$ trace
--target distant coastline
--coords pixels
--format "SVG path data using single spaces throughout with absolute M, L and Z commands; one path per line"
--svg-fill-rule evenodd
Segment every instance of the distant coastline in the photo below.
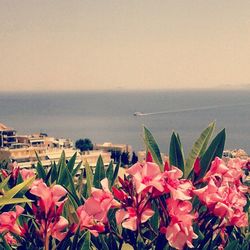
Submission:
M 175 129 L 181 136 L 186 153 L 190 148 L 194 140 L 199 136 L 199 132 L 213 120 L 217 120 L 217 131 L 225 127 L 227 132 L 226 149 L 244 148 L 249 154 L 250 150 L 249 128 L 250 120 L 250 110 L 248 106 L 243 107 L 237 106 L 228 107 L 231 105 L 249 102 L 250 91 L 231 91 L 227 89 L 224 91 L 219 91 L 215 90 L 205 91 L 198 90 L 192 91 L 171 90 L 137 91 L 103 91 L 67 92 L 49 93 L 45 92 L 39 93 L 26 92 L 18 93 L 0 93 L 0 116 L 3 123 L 9 124 L 9 126 L 17 128 L 20 133 L 27 133 L 46 132 L 54 135 L 58 137 L 68 137 L 74 139 L 85 137 L 89 137 L 95 142 L 100 142 L 111 141 L 115 143 L 120 143 L 131 144 L 136 151 L 143 149 L 143 141 L 141 135 L 142 123 L 152 130 L 163 152 L 168 153 L 168 146 L 172 130 Z M 175 113 L 152 116 L 134 117 L 133 113 L 139 111 L 145 113 L 168 110 L 177 110 L 210 106 L 216 106 L 225 106 L 211 110 L 203 110 L 192 112 Z

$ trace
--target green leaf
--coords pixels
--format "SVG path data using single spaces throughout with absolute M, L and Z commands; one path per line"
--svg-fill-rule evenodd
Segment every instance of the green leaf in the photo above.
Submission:
M 196 157 L 201 157 L 206 149 L 207 146 L 215 127 L 215 122 L 212 123 L 204 130 L 203 131 L 199 137 L 195 142 L 187 158 L 184 173 L 184 178 L 187 178 L 190 174 L 193 169 L 195 161 L 198 158 Z
M 84 172 L 86 170 L 82 169 L 81 168 L 81 173 L 78 177 L 77 184 L 77 189 L 79 196 L 80 198 L 82 193 L 84 182 L 83 184 Z
M 77 174 L 80 169 L 82 165 L 82 161 L 80 162 L 79 162 L 77 166 L 72 170 L 71 174 L 73 177 Z
M 46 172 L 40 160 L 39 160 L 37 164 L 36 170 L 37 172 L 38 178 L 42 178 L 45 182 L 46 180 Z
M 120 166 L 120 165 L 118 162 L 115 168 L 111 183 L 111 188 L 113 186 L 117 178 Z
M 6 199 L 10 199 L 12 198 L 19 192 L 23 189 L 30 185 L 33 181 L 34 181 L 35 177 L 31 177 L 33 178 L 30 178 L 19 184 L 15 186 L 11 189 L 5 193 L 3 197 Z
M 101 241 L 102 246 L 102 250 L 109 250 L 110 249 L 107 244 L 106 242 L 106 238 L 105 240 L 104 235 L 100 235 L 99 237 Z
M 75 163 L 77 155 L 77 152 L 74 152 L 76 153 L 72 156 L 67 164 L 68 169 L 71 174 L 74 168 Z
M 217 135 L 211 143 L 207 150 L 202 157 L 200 162 L 201 166 L 201 171 L 200 175 L 198 179 L 202 178 L 206 173 L 210 166 L 212 161 L 216 158 L 214 157 L 219 157 L 221 158 L 223 153 L 225 142 L 226 135 L 225 133 L 225 129 L 224 129 L 219 133 Z
M 91 194 L 91 190 L 93 182 L 93 172 L 89 164 L 88 163 L 88 162 L 85 163 L 86 175 L 86 180 L 87 194 L 88 198 Z
M 109 184 L 109 188 L 111 188 L 112 179 L 114 174 L 113 168 L 113 164 L 112 161 L 111 161 L 106 171 L 106 176 L 108 180 Z
M 57 179 L 58 175 L 57 166 L 55 162 L 54 162 L 51 167 L 51 184 L 54 183 Z
M 233 240 L 235 241 L 228 242 L 227 246 L 223 249 L 225 250 L 236 250 L 238 246 L 239 243 L 238 240 Z
M 81 202 L 79 200 L 78 196 L 73 193 L 72 193 L 70 189 L 66 188 L 66 189 L 68 192 L 68 196 L 71 204 L 73 205 L 75 211 L 79 206 L 80 204 L 81 206 Z
M 74 235 L 72 244 L 70 248 L 72 250 L 73 250 L 77 249 L 77 245 L 79 237 L 79 233 L 80 229 L 78 228 Z
M 84 250 L 89 250 L 90 248 L 90 233 L 91 232 L 87 231 L 85 237 L 84 242 L 81 248 L 79 249 Z
M 76 190 L 73 180 L 73 178 L 69 171 L 67 167 L 66 166 L 64 170 L 65 174 L 66 178 L 67 176 L 67 185 L 63 184 L 63 186 L 68 188 L 68 189 L 72 194 L 73 195 L 75 200 L 77 201 L 78 205 L 80 205 L 80 201 L 78 196 Z
M 183 171 L 184 173 L 184 155 L 182 146 L 180 140 L 179 135 L 176 133 L 174 131 L 171 137 L 169 153 L 169 157 L 170 165 L 177 167 Z
M 66 175 L 67 175 L 65 171 L 66 167 L 67 167 L 66 164 L 65 152 L 63 150 L 61 156 L 57 165 L 59 166 L 57 166 L 58 170 L 58 180 L 57 178 L 58 182 L 56 183 L 61 184 L 65 184 L 66 179 Z
M 149 222 L 151 225 L 154 231 L 157 232 L 159 228 L 159 221 L 160 217 L 158 208 L 155 202 L 153 202 L 152 206 L 152 210 L 153 209 L 155 213 L 154 214 L 150 219 Z
M 11 204 L 26 203 L 31 202 L 33 201 L 26 198 L 13 198 L 9 199 L 4 197 L 1 197 L 0 200 L 0 206 L 2 206 Z
M 144 140 L 146 147 L 151 154 L 153 159 L 154 160 L 156 164 L 158 164 L 162 172 L 163 170 L 163 163 L 160 152 L 159 148 L 153 136 L 149 130 L 145 127 L 143 127 Z
M 3 189 L 4 189 L 4 188 L 7 184 L 10 178 L 10 176 L 9 176 L 3 180 L 0 184 L 0 190 Z
M 96 167 L 95 170 L 94 179 L 93 183 L 94 187 L 99 188 L 101 188 L 101 180 L 105 178 L 105 172 L 103 160 L 101 156 L 102 155 L 100 155 L 97 161 Z

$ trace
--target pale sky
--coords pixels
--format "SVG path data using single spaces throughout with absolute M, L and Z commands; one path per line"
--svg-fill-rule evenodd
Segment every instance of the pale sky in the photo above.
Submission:
M 223 88 L 250 87 L 250 0 L 244 0 L 140 0 L 40 0 L 0 0 L 0 91 L 50 91 L 66 90 L 76 91 L 80 90 L 125 89 L 154 89 L 211 88 L 219 86 Z

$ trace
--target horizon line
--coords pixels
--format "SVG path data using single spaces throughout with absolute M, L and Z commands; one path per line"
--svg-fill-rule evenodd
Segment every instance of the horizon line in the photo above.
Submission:
M 144 92 L 158 92 L 162 91 L 167 92 L 172 92 L 193 91 L 201 92 L 210 91 L 220 91 L 218 92 L 225 91 L 250 91 L 250 90 L 249 86 L 232 87 L 222 86 L 220 87 L 215 87 L 199 88 L 195 87 L 189 88 L 156 88 L 152 89 L 130 88 L 122 88 L 102 89 L 79 89 L 71 90 L 73 89 L 67 90 L 16 90 L 12 90 L 14 91 L 6 90 L 2 90 L 0 94 L 23 94 L 21 93 L 26 94 L 32 93 L 33 94 L 42 93 L 46 93 L 50 94 L 55 93 L 92 93 L 113 92 L 121 92 L 119 93 L 126 92 L 135 92 L 133 91 L 139 92 L 137 91 Z

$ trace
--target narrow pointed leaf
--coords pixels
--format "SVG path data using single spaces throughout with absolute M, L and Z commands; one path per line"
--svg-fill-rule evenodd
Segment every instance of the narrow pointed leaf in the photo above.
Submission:
M 54 162 L 51 166 L 51 184 L 55 182 L 58 176 L 58 171 L 56 163 Z
M 83 250 L 89 250 L 90 248 L 90 232 L 89 231 L 87 232 L 86 233 L 85 237 L 84 242 L 80 249 Z
M 174 132 L 173 133 L 171 137 L 169 153 L 169 157 L 170 165 L 175 166 L 184 171 L 184 158 L 182 144 L 181 146 L 179 135 Z
M 81 172 L 79 176 L 78 175 L 77 184 L 77 189 L 79 196 L 80 198 L 81 196 L 83 187 L 84 183 L 83 184 L 84 172 L 86 170 L 82 169 L 81 168 Z
M 151 154 L 156 164 L 158 164 L 162 172 L 163 170 L 163 163 L 159 148 L 153 136 L 149 130 L 145 127 L 143 127 L 144 140 L 147 150 L 150 151 Z
M 207 150 L 204 154 L 200 161 L 201 167 L 201 171 L 200 175 L 198 179 L 202 178 L 206 173 L 215 157 L 222 157 L 223 152 L 224 148 L 226 135 L 225 133 L 225 129 L 224 129 L 219 133 L 217 135 L 211 143 Z
M 60 184 L 64 184 L 67 185 L 67 174 L 65 170 L 67 168 L 66 161 L 65 152 L 63 151 L 59 160 L 58 165 L 58 182 L 56 183 Z
M 77 152 L 74 152 L 76 153 L 72 156 L 67 164 L 67 166 L 69 170 L 69 171 L 71 174 L 74 168 L 77 155 Z
M 4 198 L 9 199 L 13 198 L 15 195 L 23 189 L 30 185 L 33 181 L 34 181 L 35 177 L 31 177 L 33 178 L 30 178 L 19 184 L 15 186 L 4 194 Z
M 4 188 L 7 184 L 10 178 L 10 176 L 6 177 L 0 184 L 0 190 L 3 189 L 4 189 Z
M 116 165 L 112 179 L 111 186 L 113 186 L 117 178 L 120 166 L 120 165 L 118 162 L 117 165 Z
M 109 184 L 110 189 L 111 187 L 112 180 L 114 173 L 113 169 L 113 165 L 112 161 L 111 161 L 106 171 L 106 176 L 108 180 Z
M 16 198 L 6 199 L 5 197 L 1 197 L 0 200 L 0 206 L 2 206 L 11 204 L 26 203 L 31 202 L 33 201 L 26 198 Z
M 69 170 L 65 164 L 65 166 L 63 170 L 64 174 L 63 175 L 65 179 L 64 179 L 63 183 L 59 183 L 66 188 L 71 192 L 78 204 L 80 204 L 80 201 L 76 191 L 76 188 L 74 184 L 74 179 L 69 171 Z
M 39 160 L 36 167 L 37 174 L 39 179 L 40 178 L 43 179 L 45 182 L 46 180 L 46 172 L 41 162 Z
M 96 167 L 95 170 L 94 179 L 93 183 L 94 187 L 99 188 L 101 188 L 101 180 L 105 178 L 105 172 L 103 160 L 101 156 L 102 155 L 100 155 L 97 161 Z
M 80 162 L 79 162 L 77 166 L 73 169 L 71 173 L 73 177 L 77 174 L 80 169 L 82 165 L 82 161 Z
M 210 139 L 215 127 L 215 122 L 212 123 L 204 130 L 203 131 L 199 137 L 195 142 L 188 156 L 185 167 L 184 174 L 184 178 L 187 178 L 193 169 L 196 158 L 202 156 L 202 155 L 204 152 Z
M 89 197 L 91 193 L 91 189 L 93 184 L 93 172 L 89 164 L 88 163 L 88 162 L 85 163 L 86 175 L 86 188 L 87 196 Z

